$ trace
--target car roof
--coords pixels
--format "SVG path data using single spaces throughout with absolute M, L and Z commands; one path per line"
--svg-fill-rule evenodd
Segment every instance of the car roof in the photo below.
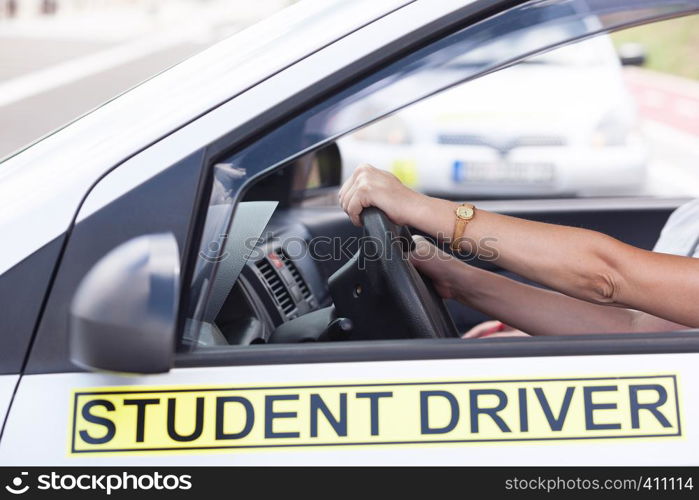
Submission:
M 83 198 L 86 178 L 94 182 L 111 169 L 141 150 L 241 93 L 328 45 L 404 5 L 412 0 L 303 0 L 217 44 L 135 87 L 0 163 L 0 198 L 3 208 L 0 212 L 0 233 L 9 237 L 15 232 L 13 226 L 19 219 L 24 224 L 36 217 L 62 217 L 57 223 L 68 229 L 64 213 L 56 214 L 52 211 L 36 212 L 36 205 L 47 205 L 47 199 L 55 200 L 54 206 L 62 200 L 76 206 L 64 207 L 74 213 L 78 205 L 72 200 Z M 36 246 L 24 241 L 23 251 L 11 244 L 0 247 L 0 274 L 27 256 L 26 248 L 33 245 L 36 250 L 46 241 L 46 235 L 37 235 Z

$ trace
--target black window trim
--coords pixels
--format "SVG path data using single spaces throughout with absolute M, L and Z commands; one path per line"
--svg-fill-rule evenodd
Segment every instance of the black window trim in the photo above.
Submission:
M 699 330 L 683 330 L 685 331 L 633 334 L 598 334 L 524 338 L 520 337 L 466 340 L 458 339 L 412 339 L 289 344 L 279 344 L 201 348 L 193 352 L 177 354 L 174 368 L 261 365 L 364 362 L 499 358 L 659 354 L 699 353 Z

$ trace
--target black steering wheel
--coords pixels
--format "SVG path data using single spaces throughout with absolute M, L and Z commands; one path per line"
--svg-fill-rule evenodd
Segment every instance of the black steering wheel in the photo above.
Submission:
M 362 214 L 364 233 L 359 250 L 350 261 L 329 278 L 330 291 L 334 301 L 337 316 L 350 318 L 354 324 L 352 339 L 430 338 L 447 338 L 460 336 L 443 301 L 428 278 L 417 271 L 408 258 L 414 243 L 407 227 L 395 224 L 379 209 L 371 207 L 363 210 Z

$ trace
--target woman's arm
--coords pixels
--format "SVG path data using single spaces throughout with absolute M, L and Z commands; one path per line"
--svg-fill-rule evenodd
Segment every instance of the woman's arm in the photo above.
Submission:
M 699 295 L 699 259 L 660 254 L 638 249 L 597 232 L 576 228 L 540 223 L 479 210 L 466 227 L 464 248 L 471 242 L 477 243 L 476 251 L 481 257 L 487 252 L 490 259 L 502 267 L 568 295 L 594 304 L 609 305 L 636 309 L 673 322 L 699 327 L 699 309 L 695 306 Z M 408 224 L 436 237 L 450 238 L 454 227 L 456 203 L 419 194 L 403 186 L 397 178 L 389 173 L 365 165 L 357 168 L 340 192 L 340 203 L 356 225 L 360 223 L 359 215 L 365 206 L 378 206 L 396 223 Z
M 431 277 L 441 294 L 459 301 L 505 323 L 510 326 L 533 335 L 568 335 L 586 333 L 636 333 L 680 330 L 688 327 L 654 317 L 642 312 L 629 309 L 607 307 L 576 299 L 556 292 L 535 287 L 466 264 L 443 253 L 436 259 L 419 257 L 435 254 L 435 248 L 423 239 L 417 239 L 417 248 L 411 260 L 420 271 Z

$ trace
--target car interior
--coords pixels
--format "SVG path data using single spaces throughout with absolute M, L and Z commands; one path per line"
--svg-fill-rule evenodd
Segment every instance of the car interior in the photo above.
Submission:
M 193 290 L 209 289 L 208 293 L 192 294 L 190 321 L 183 338 L 184 350 L 195 350 L 201 347 L 361 340 L 430 339 L 457 338 L 476 325 L 492 319 L 458 302 L 441 300 L 429 280 L 419 274 L 408 259 L 414 229 L 395 225 L 379 209 L 365 209 L 362 228 L 355 227 L 337 203 L 337 192 L 350 167 L 342 152 L 342 137 L 372 123 L 375 118 L 354 118 L 337 128 L 340 132 L 329 132 L 332 114 L 337 107 L 358 111 L 351 87 L 334 101 L 284 124 L 291 140 L 274 131 L 240 162 L 236 159 L 215 165 L 222 172 L 229 169 L 230 182 L 225 175 L 215 176 L 200 256 L 194 276 Z M 483 209 L 531 220 L 596 230 L 639 248 L 651 250 L 671 212 L 691 198 L 680 192 L 663 195 L 642 193 L 582 197 L 556 196 L 491 196 L 467 198 L 455 192 L 451 199 L 472 202 Z M 236 186 L 236 176 L 246 169 L 235 165 L 274 164 L 277 158 L 294 158 L 271 168 L 252 180 Z M 403 107 L 412 94 L 390 100 L 391 84 L 376 93 L 387 102 L 385 110 L 373 110 L 371 116 L 382 118 Z M 456 257 L 483 269 L 521 279 L 493 264 L 464 253 Z M 216 212 L 216 206 L 225 207 L 235 206 L 232 222 Z M 442 70 L 438 79 L 441 90 L 450 87 L 446 78 Z M 215 201 L 238 189 L 241 194 L 219 203 Z M 432 82 L 419 91 L 429 97 L 433 80 L 423 79 Z M 262 157 L 277 146 L 273 161 Z M 314 150 L 306 145 L 312 141 L 321 145 Z M 421 80 L 414 80 L 416 89 L 425 83 Z M 428 237 L 433 243 L 448 251 L 444 245 Z M 449 47 L 458 55 L 458 43 Z M 368 85 L 384 77 L 378 74 Z M 288 144 L 296 148 L 283 150 Z
M 367 210 L 364 216 L 364 228 L 356 228 L 337 204 L 336 197 L 342 165 L 339 149 L 333 144 L 305 156 L 261 179 L 248 190 L 236 213 L 231 233 L 236 235 L 236 223 L 240 218 L 263 221 L 243 264 L 231 258 L 221 259 L 218 274 L 225 276 L 220 309 L 190 339 L 199 346 L 211 346 L 417 338 L 456 338 L 480 322 L 492 319 L 456 301 L 441 301 L 427 278 L 420 275 L 405 257 L 411 248 L 410 228 L 396 226 L 378 210 Z M 669 215 L 685 199 L 601 198 L 582 199 L 487 200 L 477 204 L 483 208 L 531 220 L 586 228 L 602 232 L 637 247 L 651 249 Z M 509 273 L 490 262 L 481 261 L 469 255 L 457 255 L 465 262 L 498 273 Z

